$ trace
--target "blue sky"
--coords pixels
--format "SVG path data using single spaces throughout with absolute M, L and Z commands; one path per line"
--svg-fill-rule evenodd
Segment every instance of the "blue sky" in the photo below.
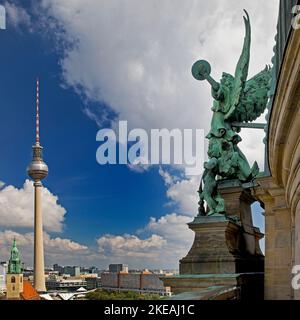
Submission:
M 44 148 L 44 157 L 49 166 L 50 172 L 44 184 L 59 197 L 59 201 L 67 210 L 64 234 L 69 237 L 74 237 L 78 240 L 91 244 L 99 234 L 108 232 L 119 233 L 127 233 L 138 228 L 147 222 L 149 216 L 157 216 L 164 212 L 165 194 L 165 187 L 162 179 L 158 179 L 159 175 L 157 170 L 151 170 L 141 175 L 133 172 L 124 165 L 101 167 L 96 161 L 96 150 L 100 143 L 96 141 L 97 125 L 88 118 L 83 112 L 84 106 L 79 96 L 75 94 L 72 88 L 64 89 L 60 86 L 61 82 L 59 63 L 59 56 L 53 50 L 53 44 L 49 39 L 45 40 L 41 35 L 31 34 L 20 29 L 8 28 L 7 32 L 1 32 L 1 42 L 5 44 L 0 53 L 0 58 L 3 63 L 0 82 L 2 99 L 1 126 L 3 133 L 1 137 L 1 152 L 2 156 L 0 160 L 1 180 L 21 188 L 27 176 L 26 168 L 31 160 L 31 146 L 34 141 L 35 127 L 35 104 L 36 76 L 40 77 L 41 131 L 41 142 Z
M 128 119 L 131 127 L 152 128 L 199 128 L 207 130 L 210 117 L 210 100 L 208 88 L 195 83 L 190 75 L 190 67 L 200 54 L 206 58 L 210 57 L 215 67 L 214 72 L 218 78 L 223 68 L 233 69 L 239 53 L 243 30 L 241 7 L 246 4 L 245 0 L 232 11 L 233 0 L 213 11 L 213 4 L 207 6 L 200 1 L 190 1 L 190 6 L 198 6 L 210 17 L 197 21 L 195 13 L 189 17 L 193 23 L 189 25 L 184 15 L 190 13 L 191 7 L 177 3 L 182 6 L 182 18 L 174 11 L 169 12 L 169 0 L 158 10 L 154 4 L 146 13 L 139 5 L 124 4 L 124 13 L 116 13 L 114 6 L 115 1 L 101 3 L 89 0 L 84 8 L 78 6 L 76 1 L 58 3 L 50 0 L 41 1 L 41 7 L 31 7 L 31 1 L 0 1 L 7 9 L 7 29 L 0 32 L 1 51 L 0 106 L 0 180 L 5 183 L 0 192 L 4 198 L 10 192 L 18 197 L 16 213 L 29 203 L 20 201 L 25 189 L 26 168 L 31 159 L 31 146 L 34 141 L 35 84 L 36 76 L 40 77 L 41 141 L 44 148 L 44 158 L 49 167 L 49 175 L 43 184 L 50 191 L 46 196 L 50 203 L 43 213 L 48 216 L 45 229 L 50 238 L 45 243 L 46 263 L 77 264 L 94 264 L 105 268 L 109 262 L 126 262 L 135 267 L 177 267 L 177 262 L 188 250 L 192 240 L 192 234 L 185 225 L 196 215 L 197 199 L 196 189 L 199 177 L 189 178 L 180 172 L 167 167 L 162 168 L 154 167 L 138 173 L 124 165 L 110 166 L 100 166 L 96 161 L 96 151 L 99 144 L 95 139 L 99 127 L 105 127 L 115 119 Z M 251 5 L 256 40 L 252 72 L 258 71 L 271 59 L 274 28 L 276 24 L 277 4 L 275 0 L 265 5 L 265 9 L 275 11 L 265 20 L 261 17 L 259 0 Z M 0 260 L 5 260 L 10 237 L 17 236 L 27 264 L 31 264 L 32 221 L 28 215 L 28 221 L 15 224 L 6 218 L 14 207 L 8 205 L 0 230 L 3 247 L 0 251 Z M 232 55 L 228 54 L 229 59 L 215 50 L 215 41 L 222 41 L 224 34 L 232 29 L 234 25 L 239 25 L 236 31 L 239 41 L 228 40 L 225 47 Z M 253 145 L 262 140 L 248 133 L 244 146 L 251 160 L 261 160 L 263 152 L 253 154 Z M 224 12 L 224 24 L 222 29 L 214 24 L 220 12 Z M 165 29 L 166 37 L 162 36 L 159 26 Z M 262 36 L 259 30 L 261 25 L 266 26 Z M 191 31 L 197 28 L 199 34 L 192 36 Z M 168 41 L 174 45 L 176 50 L 168 47 Z M 161 254 L 166 254 L 166 261 L 161 261 Z M 4 195 L 3 190 L 8 187 L 12 189 Z M 264 37 L 268 38 L 267 53 Z M 170 18 L 166 18 L 165 12 L 170 13 Z M 137 25 L 144 29 L 137 32 Z M 100 25 L 93 25 L 94 21 L 99 21 Z M 180 39 L 184 39 L 185 43 L 181 45 Z M 181 52 L 189 52 L 181 57 Z

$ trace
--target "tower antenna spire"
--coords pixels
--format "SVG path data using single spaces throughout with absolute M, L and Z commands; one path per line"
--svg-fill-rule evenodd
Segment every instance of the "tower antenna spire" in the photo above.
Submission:
M 39 79 L 37 76 L 36 87 L 36 144 L 38 144 L 40 143 L 39 128 Z

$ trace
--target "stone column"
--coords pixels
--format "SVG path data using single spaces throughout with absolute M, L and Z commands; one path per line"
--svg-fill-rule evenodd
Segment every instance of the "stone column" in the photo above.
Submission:
M 293 260 L 292 265 L 300 265 L 300 249 L 299 251 L 300 245 L 300 202 L 298 202 L 295 212 L 295 215 L 293 223 L 293 239 L 292 239 L 294 244 L 293 247 Z M 300 290 L 298 289 L 299 290 L 294 290 L 294 299 L 299 300 L 300 300 Z
M 221 195 L 225 202 L 226 214 L 228 218 L 232 217 L 232 218 L 236 217 L 240 220 L 243 231 L 243 235 L 244 241 L 245 246 L 244 251 L 253 256 L 263 256 L 260 247 L 259 242 L 264 236 L 257 227 L 253 226 L 252 212 L 251 205 L 258 200 L 251 194 L 251 189 L 244 186 L 237 180 L 233 180 L 225 182 L 219 184 L 219 191 Z
M 42 187 L 42 182 L 38 181 L 34 183 L 35 194 L 34 207 L 35 230 L 34 231 L 34 285 L 35 289 L 39 292 L 45 292 L 46 290 L 45 282 L 44 267 L 44 259 L 43 236 L 42 212 L 41 204 L 42 205 L 41 197 Z

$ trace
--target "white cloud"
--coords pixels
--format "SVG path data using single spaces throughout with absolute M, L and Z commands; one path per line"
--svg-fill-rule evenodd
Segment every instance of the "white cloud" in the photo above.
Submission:
M 30 30 L 31 26 L 31 18 L 24 8 L 17 6 L 14 4 L 6 1 L 4 4 L 7 14 L 9 23 L 11 23 L 14 28 L 20 29 L 21 27 L 25 27 Z
M 51 238 L 49 234 L 45 232 L 44 235 L 44 244 L 47 249 L 51 249 L 55 248 L 55 252 L 59 251 L 63 252 L 74 251 L 78 251 L 87 250 L 87 247 L 73 241 L 69 239 L 63 239 L 59 237 Z M 11 230 L 6 230 L 1 232 L 0 233 L 0 241 L 1 245 L 6 245 L 11 246 L 15 237 L 19 247 L 32 246 L 33 249 L 34 237 L 34 233 L 26 233 L 22 234 Z
M 167 187 L 168 186 L 169 186 L 173 184 L 174 183 L 174 179 L 175 179 L 169 172 L 165 170 L 160 166 L 159 169 L 159 173 L 160 175 L 163 179 Z
M 173 213 L 165 216 L 160 217 L 159 219 L 151 218 L 148 224 L 145 229 L 145 231 L 154 232 L 159 235 L 163 237 L 166 241 L 166 245 L 163 249 L 158 252 L 159 256 L 164 258 L 165 267 L 174 267 L 178 268 L 179 264 L 179 260 L 186 256 L 188 252 L 192 245 L 194 237 L 194 232 L 188 228 L 187 223 L 192 222 L 193 218 Z M 157 266 L 162 263 L 161 259 Z
M 191 244 L 192 237 L 194 233 L 188 229 L 187 223 L 189 223 L 192 221 L 191 217 L 176 214 L 172 213 L 161 217 L 158 219 L 152 217 L 147 225 L 143 231 L 149 231 L 161 236 L 166 239 L 169 243 L 172 242 L 177 244 L 179 243 L 182 245 Z
M 163 238 L 155 234 L 150 237 L 146 239 L 141 239 L 134 235 L 115 236 L 111 235 L 105 235 L 97 239 L 98 248 L 100 253 L 104 254 L 105 256 L 124 257 L 132 257 L 151 258 L 157 255 L 157 250 L 161 248 L 166 242 Z
M 183 181 L 178 181 L 174 184 L 170 186 L 170 187 L 167 191 L 167 196 L 171 199 L 178 204 L 180 212 L 186 214 L 190 216 L 196 216 L 197 212 L 199 197 L 197 191 L 199 187 L 200 177 L 192 177 L 191 178 L 182 180 Z
M 88 247 L 84 245 L 82 245 L 69 239 L 60 238 L 60 237 L 51 238 L 49 234 L 45 233 L 44 236 L 44 242 L 47 250 L 48 249 L 51 253 L 53 248 L 53 251 L 55 254 L 58 250 L 64 253 L 65 253 L 69 251 L 74 252 L 84 251 L 88 249 Z
M 97 258 L 95 253 L 91 259 L 99 259 L 104 260 L 106 264 L 120 262 L 129 264 L 129 267 L 144 268 L 178 268 L 178 261 L 187 254 L 189 248 L 191 247 L 193 238 L 193 232 L 188 229 L 187 223 L 191 222 L 191 218 L 174 214 L 170 214 L 157 219 L 151 218 L 149 222 L 144 228 L 137 231 L 138 235 L 105 235 L 97 239 L 98 249 L 99 253 Z M 142 238 L 141 235 L 152 234 Z
M 264 157 L 265 155 L 264 150 L 264 145 L 263 141 L 265 137 L 265 133 L 264 130 L 243 129 L 242 133 L 241 135 L 243 140 L 239 145 L 239 147 L 247 156 L 250 165 L 251 167 L 255 160 L 256 161 L 258 162 L 259 167 L 261 171 L 264 171 Z M 264 123 L 267 121 L 265 120 L 260 123 Z
M 57 237 L 52 239 L 48 233 L 44 233 L 44 242 L 45 260 L 51 264 L 59 261 L 60 263 L 69 261 L 72 259 L 80 259 L 81 257 L 90 254 L 87 246 L 83 245 L 69 239 L 65 239 Z M 26 263 L 27 265 L 32 266 L 33 255 L 34 241 L 34 237 L 33 233 L 26 233 L 22 234 L 11 230 L 6 230 L 1 232 L 0 233 L 0 255 L 2 260 L 8 260 L 10 255 L 10 251 L 12 244 L 14 238 L 16 238 L 17 243 L 21 256 L 22 261 Z
M 233 73 L 241 51 L 244 37 L 243 8 L 249 10 L 252 26 L 252 46 L 249 76 L 259 72 L 272 58 L 278 11 L 278 0 L 264 1 L 221 1 L 213 0 L 208 2 L 189 0 L 185 1 L 175 0 L 156 0 L 144 2 L 134 0 L 123 2 L 112 0 L 95 1 L 89 0 L 83 4 L 77 0 L 42 0 L 42 16 L 57 20 L 58 24 L 51 27 L 46 24 L 65 46 L 60 48 L 64 50 L 61 62 L 63 76 L 66 84 L 93 101 L 103 101 L 113 109 L 120 119 L 128 120 L 129 127 L 154 128 L 201 128 L 208 129 L 212 114 L 211 110 L 212 100 L 208 84 L 195 81 L 192 77 L 190 70 L 193 63 L 200 58 L 208 59 L 212 66 L 212 74 L 218 81 L 223 70 Z M 180 204 L 180 212 L 192 215 L 196 212 L 198 180 L 193 178 L 173 183 L 168 190 L 168 198 Z M 265 132 L 243 130 L 242 135 L 244 140 L 240 146 L 252 164 L 257 159 L 262 169 L 264 156 L 262 140 Z M 101 111 L 90 110 L 87 114 L 101 126 Z M 104 109 L 103 115 L 106 122 L 107 115 Z M 68 45 L 73 40 L 74 46 Z
M 149 170 L 151 166 L 150 165 L 138 164 L 129 164 L 131 163 L 127 164 L 127 167 L 132 171 L 136 173 L 143 173 Z
M 223 70 L 233 72 L 241 51 L 244 35 L 243 8 L 247 8 L 250 14 L 253 30 L 251 73 L 259 72 L 271 60 L 276 27 L 278 0 L 271 0 L 266 2 L 245 0 L 237 2 L 233 0 L 223 1 L 213 0 L 209 2 L 190 0 L 185 1 L 175 0 L 163 0 L 144 1 L 134 0 L 121 2 L 114 0 L 104 0 L 100 1 L 88 0 L 83 3 L 77 0 L 42 0 L 42 15 L 57 19 L 60 29 L 51 29 L 63 40 L 76 40 L 74 47 L 66 46 L 62 62 L 63 75 L 67 84 L 81 90 L 91 99 L 105 101 L 119 114 L 121 119 L 128 119 L 131 126 L 141 126 L 145 128 L 161 127 L 198 128 L 208 128 L 207 120 L 210 116 L 211 102 L 208 85 L 194 80 L 191 75 L 191 66 L 199 57 L 211 60 L 214 75 L 219 78 Z
M 11 185 L 6 186 L 0 190 L 0 226 L 7 227 L 18 227 L 33 228 L 34 216 L 34 193 L 33 182 L 26 180 L 22 188 L 19 189 Z M 63 223 L 66 211 L 62 206 L 58 204 L 58 197 L 52 194 L 47 188 L 43 188 L 42 193 L 43 203 L 42 201 L 43 223 L 45 230 L 56 232 L 61 232 L 63 228 Z
M 197 215 L 199 197 L 197 191 L 199 187 L 200 177 L 194 176 L 187 178 L 180 179 L 176 176 L 172 176 L 169 172 L 160 168 L 159 173 L 163 178 L 168 188 L 167 191 L 167 197 L 172 200 L 170 202 L 176 205 L 180 213 L 193 217 Z
M 43 0 L 39 12 L 46 32 L 54 34 L 58 39 L 59 49 L 64 51 L 60 62 L 65 84 L 72 87 L 87 103 L 85 113 L 100 126 L 107 123 L 107 110 L 101 107 L 97 110 L 89 108 L 88 101 L 103 102 L 111 108 L 120 120 L 128 120 L 129 128 L 196 128 L 208 130 L 211 117 L 212 100 L 208 83 L 194 81 L 191 75 L 191 66 L 196 60 L 201 58 L 209 60 L 212 66 L 212 76 L 218 80 L 221 76 L 222 70 L 233 74 L 241 51 L 244 37 L 243 8 L 249 10 L 252 26 L 252 46 L 249 76 L 261 71 L 266 65 L 271 63 L 277 19 L 279 0 L 260 1 L 236 0 L 220 1 L 214 0 L 207 2 L 196 0 L 163 0 L 143 1 L 135 0 L 120 2 L 116 0 L 88 0 L 83 3 L 77 0 Z M 252 163 L 257 159 L 262 170 L 264 153 L 262 140 L 265 132 L 242 130 L 242 150 Z

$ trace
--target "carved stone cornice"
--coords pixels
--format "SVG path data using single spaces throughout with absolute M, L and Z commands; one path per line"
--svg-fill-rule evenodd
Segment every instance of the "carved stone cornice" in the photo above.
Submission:
M 269 123 L 269 158 L 270 168 L 274 183 L 280 188 L 284 189 L 287 206 L 295 209 L 300 198 L 299 185 L 300 187 L 300 128 L 299 124 L 300 118 L 300 31 L 294 30 L 291 34 L 284 58 L 279 79 L 275 98 Z M 268 191 L 271 195 L 275 196 L 273 188 Z

